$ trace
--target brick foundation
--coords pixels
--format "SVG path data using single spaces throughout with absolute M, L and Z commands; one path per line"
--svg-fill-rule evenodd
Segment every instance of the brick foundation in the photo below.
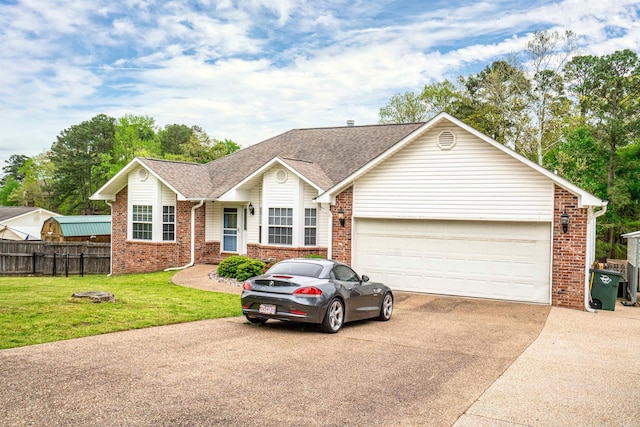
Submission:
M 562 188 L 555 186 L 554 201 L 553 246 L 552 277 L 552 306 L 584 310 L 585 284 L 585 274 L 587 239 L 587 222 L 588 212 L 587 208 L 578 208 L 578 198 Z M 567 233 L 563 233 L 559 218 L 565 210 L 570 218 Z
M 298 258 L 313 254 L 314 255 L 319 255 L 326 258 L 327 256 L 327 248 L 313 247 L 289 247 L 269 246 L 265 246 L 257 244 L 247 244 L 247 255 L 251 258 L 264 260 L 263 259 L 272 258 L 276 260 L 281 260 L 291 258 Z
M 350 265 L 352 261 L 352 229 L 353 193 L 353 189 L 349 188 L 341 193 L 336 198 L 336 204 L 331 206 L 331 210 L 333 219 L 332 230 L 332 259 Z M 342 209 L 344 213 L 345 225 L 341 225 L 338 218 L 338 213 Z

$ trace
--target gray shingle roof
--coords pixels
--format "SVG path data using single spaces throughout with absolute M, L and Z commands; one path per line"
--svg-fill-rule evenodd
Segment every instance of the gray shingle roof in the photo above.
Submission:
M 340 182 L 422 126 L 424 123 L 354 126 L 327 128 L 295 129 L 244 149 L 204 165 L 188 163 L 147 159 L 140 160 L 172 186 L 188 198 L 217 198 L 275 158 L 279 158 L 324 190 Z
M 139 158 L 141 162 L 187 198 L 193 198 L 206 197 L 211 187 L 211 179 L 206 165 L 202 164 L 174 161 L 143 158 Z
M 5 206 L 0 206 L 0 221 L 10 219 L 28 213 L 32 211 L 38 210 L 38 208 L 32 207 Z

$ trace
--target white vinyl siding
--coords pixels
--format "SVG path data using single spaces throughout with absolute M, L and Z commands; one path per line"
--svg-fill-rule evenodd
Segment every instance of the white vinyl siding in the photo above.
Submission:
M 355 219 L 354 259 L 353 265 L 356 270 L 368 275 L 375 281 L 381 281 L 397 290 L 541 303 L 550 303 L 550 265 L 551 253 L 550 236 L 551 224 L 542 222 L 446 221 L 433 221 L 390 219 L 359 219 Z
M 638 259 L 640 259 L 640 254 L 638 254 L 638 243 L 640 239 L 640 235 L 636 237 L 629 237 L 627 240 L 627 259 L 628 263 L 635 267 L 640 267 L 640 266 L 636 265 Z
M 267 171 L 264 175 L 263 180 L 263 190 L 265 207 L 286 207 L 293 208 L 298 201 L 299 186 L 299 180 L 297 176 L 291 172 L 286 170 L 280 166 L 275 166 Z M 280 171 L 285 171 L 287 177 L 285 182 L 277 182 L 277 176 Z
M 355 217 L 384 217 L 406 218 L 551 221 L 553 213 L 553 183 L 546 177 L 492 146 L 460 128 L 442 125 L 435 127 L 355 182 L 353 204 Z M 444 130 L 449 130 L 456 135 L 456 144 L 451 149 L 441 150 L 436 143 L 436 137 Z
M 221 203 L 208 201 L 206 203 L 205 226 L 205 240 L 209 242 L 214 241 L 220 242 L 222 238 L 222 218 Z
M 162 200 L 163 207 L 164 206 L 176 206 L 176 194 L 170 189 L 164 185 L 161 184 Z
M 250 192 L 250 200 L 254 208 L 254 215 L 250 215 L 247 208 L 247 243 L 259 243 L 260 222 L 261 214 L 262 199 L 261 195 L 262 185 L 260 185 L 253 188 Z
M 153 175 L 149 174 L 145 180 L 141 180 L 139 176 L 139 171 L 144 168 L 138 168 L 129 173 L 128 192 L 128 197 L 130 205 L 136 204 L 137 205 L 156 205 L 159 198 L 158 180 Z

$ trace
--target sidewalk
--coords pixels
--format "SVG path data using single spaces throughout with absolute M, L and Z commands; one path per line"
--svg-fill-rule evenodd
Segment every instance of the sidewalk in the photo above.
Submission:
M 540 335 L 493 385 L 489 387 L 454 425 L 455 427 L 492 426 L 640 426 L 640 307 L 626 307 L 618 302 L 614 311 L 598 310 L 596 314 L 553 307 Z

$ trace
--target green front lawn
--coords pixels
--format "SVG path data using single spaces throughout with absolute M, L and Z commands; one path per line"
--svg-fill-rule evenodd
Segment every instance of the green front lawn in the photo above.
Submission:
M 10 348 L 139 328 L 208 319 L 238 316 L 242 314 L 238 295 L 211 292 L 182 287 L 173 284 L 170 279 L 175 272 L 162 272 L 157 273 L 111 277 L 100 275 L 80 277 L 0 277 L 0 349 Z M 96 303 L 83 299 L 72 298 L 73 292 L 104 291 L 115 295 L 116 303 L 105 302 Z

